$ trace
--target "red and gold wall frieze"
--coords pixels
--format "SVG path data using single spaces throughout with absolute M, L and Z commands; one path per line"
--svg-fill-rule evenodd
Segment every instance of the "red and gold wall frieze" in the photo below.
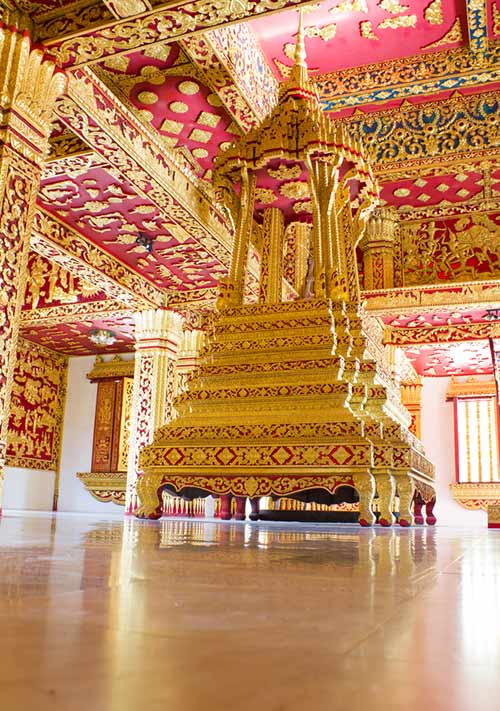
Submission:
M 470 340 L 485 340 L 489 338 L 500 337 L 500 324 L 492 322 L 486 322 L 484 323 L 472 323 L 460 325 L 448 325 L 402 328 L 386 327 L 384 335 L 384 343 L 388 345 L 414 345 L 428 343 L 437 343 L 460 342 Z
M 7 442 L 7 466 L 57 471 L 59 460 L 66 389 L 67 357 L 23 339 L 19 339 L 17 359 L 14 376 L 10 407 L 10 415 Z
M 366 302 L 366 306 L 369 312 L 380 315 L 398 312 L 411 311 L 417 313 L 424 311 L 442 311 L 443 307 L 448 307 L 453 309 L 470 307 L 495 308 L 500 300 L 500 280 L 471 282 L 455 285 L 442 285 L 405 287 L 375 291 L 362 291 L 362 297 Z

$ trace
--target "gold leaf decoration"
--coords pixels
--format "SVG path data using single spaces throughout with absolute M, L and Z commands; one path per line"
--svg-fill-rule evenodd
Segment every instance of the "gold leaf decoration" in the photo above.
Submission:
M 322 27 L 309 27 L 305 29 L 305 35 L 312 38 L 319 37 L 326 42 L 335 37 L 337 27 L 335 23 L 331 23 Z
M 189 136 L 189 139 L 197 142 L 206 143 L 210 140 L 212 136 L 211 132 L 196 128 L 197 129 L 193 129 Z
M 432 2 L 425 8 L 424 13 L 424 18 L 429 24 L 438 25 L 442 24 L 444 20 L 443 12 L 442 7 L 442 0 L 432 0 Z
M 287 42 L 283 46 L 283 52 L 287 58 L 291 59 L 289 60 L 294 60 L 295 52 L 295 44 Z
M 379 40 L 379 37 L 375 34 L 373 30 L 371 21 L 362 21 L 360 24 L 360 31 L 361 37 L 374 40 Z
M 261 202 L 259 203 L 265 204 L 274 202 L 277 198 L 272 189 L 264 188 L 256 188 L 255 193 L 255 197 L 256 201 Z
M 216 127 L 222 118 L 219 115 L 204 111 L 202 111 L 196 120 L 196 123 L 207 126 L 212 127 Z
M 158 95 L 153 92 L 147 91 L 143 91 L 138 94 L 137 98 L 142 104 L 151 105 L 158 101 Z
M 289 66 L 283 63 L 279 60 L 275 58 L 274 57 L 273 61 L 280 74 L 283 79 L 285 79 L 289 78 L 291 73 L 292 67 Z
M 308 213 L 312 213 L 312 204 L 310 200 L 308 201 L 298 201 L 294 203 L 293 208 L 294 212 L 298 214 L 303 212 Z
M 384 20 L 378 25 L 378 29 L 396 29 L 408 27 L 414 28 L 416 25 L 417 19 L 416 15 L 409 15 L 393 18 L 388 18 Z
M 494 2 L 492 6 L 493 14 L 493 35 L 498 36 L 500 35 L 500 10 Z
M 284 180 L 295 179 L 299 177 L 302 172 L 302 168 L 298 165 L 287 166 L 285 165 L 281 165 L 276 169 L 268 169 L 268 174 L 272 177 L 279 180 Z
M 194 95 L 198 93 L 200 89 L 199 85 L 197 83 L 190 81 L 183 81 L 179 84 L 178 88 L 180 92 L 186 95 Z
M 175 134 L 179 134 L 183 128 L 183 124 L 179 122 L 173 120 L 165 119 L 161 125 L 160 130 L 171 133 Z
M 339 13 L 354 12 L 361 12 L 368 13 L 368 8 L 366 0 L 342 0 L 339 4 L 334 7 L 330 9 L 330 13 L 335 14 Z
M 378 4 L 381 8 L 392 14 L 397 14 L 405 12 L 409 9 L 409 5 L 401 5 L 398 0 L 381 0 Z
M 450 30 L 441 38 L 434 42 L 423 47 L 423 49 L 432 49 L 441 47 L 441 46 L 458 43 L 463 41 L 463 34 L 461 22 L 460 17 L 457 17 L 454 22 Z
M 143 51 L 144 56 L 164 61 L 168 59 L 171 50 L 171 46 L 167 44 L 156 44 L 145 48 Z
M 293 199 L 293 198 L 298 199 L 302 198 L 309 197 L 310 193 L 309 186 L 307 182 L 299 181 L 295 181 L 286 183 L 280 186 L 280 193 L 285 197 Z
M 176 101 L 175 101 L 170 103 L 169 107 L 172 112 L 177 113 L 186 113 L 189 109 L 189 107 L 184 102 Z

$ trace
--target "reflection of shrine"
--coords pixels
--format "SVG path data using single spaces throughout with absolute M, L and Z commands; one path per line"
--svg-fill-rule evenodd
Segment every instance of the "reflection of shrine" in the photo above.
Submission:
M 229 279 L 222 283 L 204 354 L 187 391 L 175 399 L 176 419 L 156 431 L 153 442 L 141 451 L 138 467 L 145 472 L 136 484 L 141 503 L 138 516 L 156 518 L 162 515 L 162 498 L 165 491 L 190 499 L 214 495 L 220 497 L 221 519 L 244 519 L 247 499 L 252 505 L 251 518 L 258 518 L 261 496 L 319 505 L 357 504 L 361 525 L 374 523 L 373 502 L 377 494 L 381 524 L 392 525 L 395 494 L 399 495 L 399 524 L 406 526 L 413 522 L 411 508 L 416 489 L 421 500 L 433 501 L 433 466 L 425 457 L 421 443 L 410 431 L 411 417 L 403 405 L 390 358 L 384 348 L 382 327 L 361 309 L 355 251 L 377 202 L 377 187 L 361 146 L 322 112 L 314 85 L 308 80 L 302 29 L 298 34 L 294 66 L 289 79 L 281 85 L 278 107 L 258 126 L 219 155 L 213 177 L 221 199 L 233 217 L 236 230 Z M 310 250 L 295 249 L 298 261 L 309 253 L 308 264 L 300 264 L 294 300 L 287 300 L 283 287 L 285 238 L 293 226 L 300 243 L 310 234 Z M 249 248 L 251 240 L 260 244 L 261 262 L 258 304 L 244 302 Z

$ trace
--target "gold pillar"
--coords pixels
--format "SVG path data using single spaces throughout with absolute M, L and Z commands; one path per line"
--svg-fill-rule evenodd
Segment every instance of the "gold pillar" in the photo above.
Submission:
M 42 167 L 47 154 L 53 114 L 52 107 L 57 96 L 65 89 L 65 76 L 57 71 L 55 63 L 46 57 L 42 49 L 34 47 L 27 33 L 0 23 L 0 334 L 0 507 L 9 415 L 9 405 L 16 355 L 17 339 L 26 278 L 26 269 L 32 223 Z
M 173 402 L 175 394 L 175 366 L 179 345 L 181 341 L 183 319 L 178 313 L 164 309 L 158 309 L 140 312 L 135 315 L 136 356 L 135 360 L 133 410 L 130 434 L 126 503 L 126 513 L 135 513 L 137 506 L 136 482 L 140 474 L 137 463 L 140 449 L 152 441 L 155 430 L 170 421 L 173 413 Z
M 398 219 L 397 214 L 393 209 L 383 208 L 377 208 L 369 220 L 363 238 L 360 243 L 360 247 L 363 253 L 364 277 L 364 289 L 368 290 L 379 289 L 385 289 L 394 287 L 394 253 L 397 236 L 397 229 Z
M 299 297 L 303 298 L 306 291 L 306 279 L 308 274 L 311 234 L 311 225 L 301 222 L 292 222 L 286 228 L 284 237 L 286 246 L 284 262 L 284 277 L 295 289 Z
M 274 208 L 267 208 L 264 212 L 260 278 L 259 301 L 265 303 L 279 303 L 282 299 L 283 261 L 284 235 L 284 218 L 281 210 Z
M 233 248 L 229 279 L 229 287 L 232 291 L 228 296 L 228 301 L 235 305 L 240 305 L 243 301 L 245 276 L 248 258 L 248 254 L 253 222 L 253 214 L 255 199 L 255 190 L 256 178 L 254 172 L 249 173 L 245 167 L 242 172 L 242 176 L 240 200 L 240 208 Z M 225 284 L 221 279 L 222 290 Z

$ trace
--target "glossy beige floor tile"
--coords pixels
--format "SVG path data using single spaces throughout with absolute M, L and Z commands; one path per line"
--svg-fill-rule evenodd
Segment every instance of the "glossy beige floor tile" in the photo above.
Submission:
M 218 523 L 170 519 L 155 523 L 74 515 L 23 515 L 6 512 L 0 522 L 0 709 L 4 711 L 60 709 L 64 711 L 127 711 L 131 709 L 182 711 L 245 711 L 261 707 L 267 711 L 340 710 L 498 711 L 500 690 L 500 531 L 447 529 L 367 530 L 351 526 Z

